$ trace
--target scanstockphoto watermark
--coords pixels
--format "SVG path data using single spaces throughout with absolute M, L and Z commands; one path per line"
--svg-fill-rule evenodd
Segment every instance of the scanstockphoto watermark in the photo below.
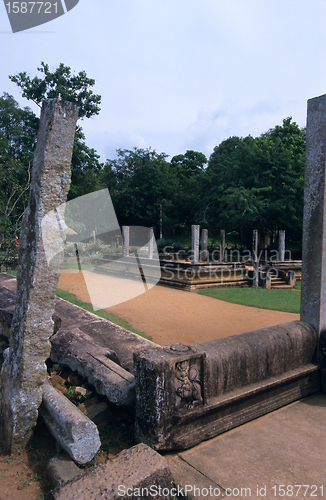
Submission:
M 49 22 L 65 14 L 75 7 L 78 4 L 79 0 L 60 0 L 38 1 L 27 1 L 3 0 L 13 33 L 20 32 Z
M 185 485 L 184 487 L 176 486 L 171 488 L 165 487 L 165 488 L 158 485 L 152 485 L 148 487 L 144 487 L 140 488 L 136 487 L 127 487 L 123 485 L 118 485 L 118 495 L 125 498 L 162 498 L 187 497 L 190 495 L 194 498 L 198 497 L 201 498 L 226 498 L 231 497 L 246 498 L 250 498 L 252 494 L 251 488 L 244 487 L 240 488 L 235 487 L 224 490 L 217 486 L 216 485 L 207 487 L 200 488 L 194 485 Z

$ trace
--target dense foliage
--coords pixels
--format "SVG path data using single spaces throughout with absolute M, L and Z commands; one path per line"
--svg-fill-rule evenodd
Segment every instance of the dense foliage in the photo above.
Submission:
M 256 139 L 250 136 L 244 138 L 232 137 L 224 141 L 216 147 L 210 158 L 208 167 L 205 173 L 206 199 L 208 206 L 206 214 L 211 226 L 218 221 L 218 226 L 229 231 L 236 230 L 242 233 L 244 239 L 254 229 L 274 231 L 278 229 L 285 229 L 290 236 L 300 239 L 302 228 L 304 173 L 305 141 L 305 131 L 300 129 L 290 118 L 283 120 L 283 126 L 277 126 Z
M 101 96 L 93 93 L 90 88 L 95 84 L 95 80 L 87 77 L 85 71 L 81 71 L 76 75 L 71 73 L 71 68 L 61 63 L 58 68 L 51 72 L 48 65 L 41 61 L 41 66 L 37 68 L 39 72 L 43 74 L 44 78 L 36 76 L 32 79 L 25 71 L 18 74 L 9 76 L 10 80 L 18 85 L 22 90 L 22 95 L 27 98 L 40 105 L 43 100 L 49 98 L 56 98 L 60 96 L 64 100 L 75 102 L 79 107 L 79 117 L 90 117 L 99 113 L 100 109 Z

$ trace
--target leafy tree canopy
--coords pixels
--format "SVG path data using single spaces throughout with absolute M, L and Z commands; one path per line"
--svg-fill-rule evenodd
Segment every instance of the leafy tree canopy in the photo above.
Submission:
M 12 96 L 5 92 L 0 98 L 0 247 L 3 242 L 10 243 L 13 239 L 13 234 L 19 228 L 22 215 L 26 206 L 30 179 L 30 169 L 36 143 L 36 139 L 38 124 L 38 120 L 29 108 L 20 109 L 18 104 Z
M 283 120 L 283 125 L 274 128 L 257 138 L 249 136 L 244 138 L 232 137 L 224 141 L 220 145 L 215 147 L 209 161 L 206 180 L 204 197 L 209 207 L 209 214 L 211 222 L 218 223 L 221 229 L 234 230 L 249 234 L 254 228 L 271 230 L 286 229 L 292 236 L 300 237 L 302 228 L 305 138 L 305 133 L 290 117 Z
M 93 93 L 90 88 L 95 84 L 95 80 L 88 78 L 85 71 L 81 71 L 76 75 L 72 73 L 71 68 L 61 63 L 58 68 L 51 72 L 48 65 L 41 61 L 41 66 L 36 69 L 45 76 L 41 77 L 36 76 L 32 78 L 25 72 L 21 72 L 16 75 L 9 76 L 10 80 L 18 85 L 22 90 L 22 96 L 33 101 L 39 105 L 44 99 L 61 97 L 62 99 L 76 103 L 79 107 L 79 117 L 89 117 L 99 114 L 100 108 L 101 96 Z

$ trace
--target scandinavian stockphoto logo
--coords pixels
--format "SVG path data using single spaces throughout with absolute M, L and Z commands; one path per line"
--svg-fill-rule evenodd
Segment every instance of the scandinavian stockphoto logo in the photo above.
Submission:
M 81 272 L 85 281 L 92 305 L 94 310 L 104 309 L 131 299 L 146 292 L 158 282 L 161 276 L 160 263 L 155 239 L 151 229 L 139 226 L 128 227 L 129 234 L 122 239 L 119 225 L 108 189 L 103 189 L 77 198 L 61 205 L 44 216 L 41 223 L 42 236 L 45 255 L 49 266 L 56 265 L 57 259 L 61 260 L 62 250 L 64 248 L 64 258 L 61 272 Z
M 78 4 L 79 0 L 67 0 L 33 1 L 12 1 L 4 0 L 5 6 L 13 33 L 22 31 L 44 24 L 57 18 L 63 15 L 72 9 Z

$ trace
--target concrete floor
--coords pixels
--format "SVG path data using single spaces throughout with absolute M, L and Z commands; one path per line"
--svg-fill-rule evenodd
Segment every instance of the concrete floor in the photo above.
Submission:
M 175 454 L 167 454 L 165 457 L 168 461 L 177 484 L 183 488 L 188 485 L 188 499 L 224 498 L 256 500 L 292 499 L 301 500 L 313 499 L 326 500 L 326 395 L 317 393 L 301 400 L 200 444 L 194 448 Z

